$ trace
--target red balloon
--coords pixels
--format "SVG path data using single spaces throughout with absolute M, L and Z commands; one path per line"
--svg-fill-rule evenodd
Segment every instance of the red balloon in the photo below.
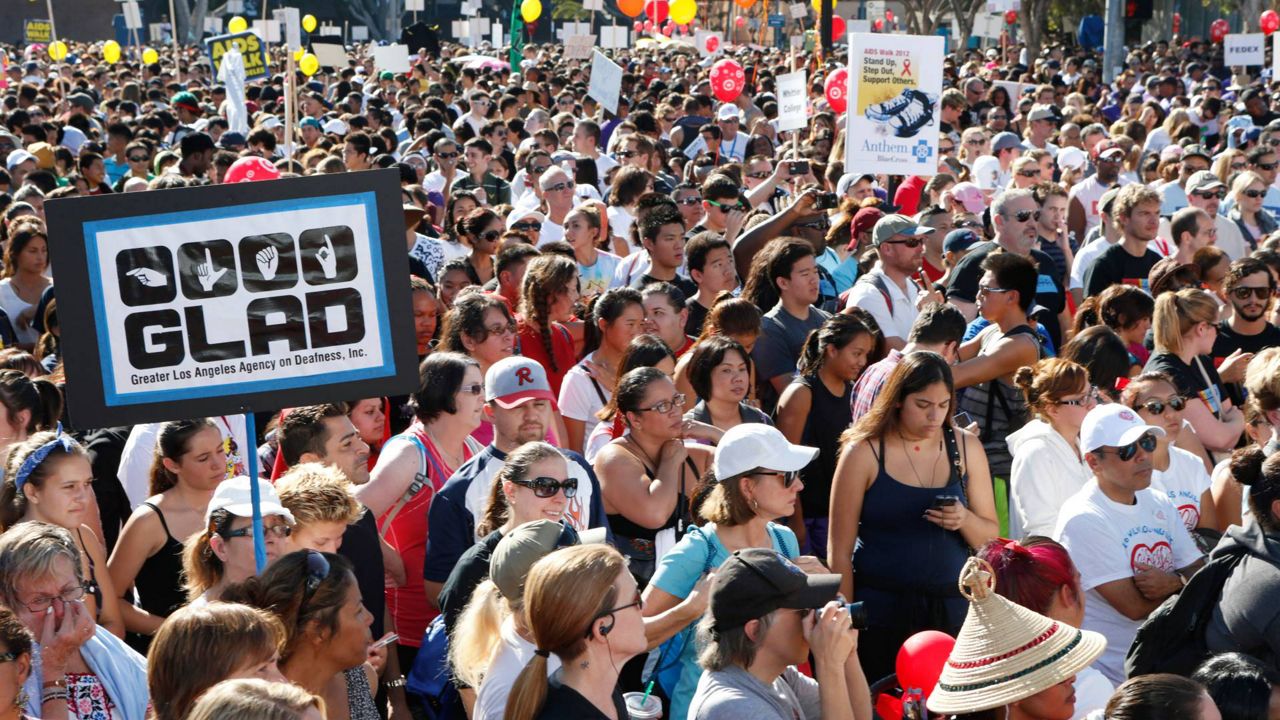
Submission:
M 832 17 L 832 43 L 839 43 L 845 40 L 847 25 L 844 18 L 838 15 Z
M 720 43 L 719 37 L 715 35 L 710 35 L 706 37 L 705 45 L 707 52 L 714 53 L 719 49 Z
M 918 633 L 908 638 L 898 652 L 895 665 L 899 686 L 905 689 L 918 688 L 922 690 L 926 698 L 932 693 L 940 677 L 947 659 L 955 644 L 955 639 L 945 633 L 930 630 Z
M 1278 29 L 1280 29 L 1280 15 L 1274 10 L 1268 9 L 1261 14 L 1260 19 L 1260 26 L 1265 34 L 1270 35 Z
M 280 171 L 271 163 L 260 156 L 248 156 L 235 161 L 228 169 L 224 175 L 223 180 L 224 184 L 280 179 Z
M 847 101 L 849 74 L 847 68 L 842 67 L 829 74 L 824 84 L 825 96 L 828 103 L 836 113 L 844 113 L 847 108 Z
M 874 31 L 879 32 L 883 30 L 884 26 L 884 19 L 875 19 L 872 26 Z
M 886 720 L 901 720 L 903 715 L 902 700 L 887 694 L 882 694 L 874 699 L 875 704 L 874 708 L 877 715 Z
M 1210 40 L 1215 43 L 1221 42 L 1229 32 L 1229 23 L 1224 19 L 1219 18 L 1211 23 L 1210 28 Z
M 1172 24 L 1173 34 L 1177 36 L 1180 32 L 1182 19 L 1180 13 L 1176 12 L 1173 13 Z
M 638 20 L 633 23 L 633 27 L 636 32 L 643 32 L 644 23 Z
M 654 26 L 653 20 L 645 20 L 643 24 L 643 31 L 647 32 L 652 30 Z
M 710 74 L 714 95 L 723 102 L 731 102 L 741 94 L 745 84 L 745 74 L 741 64 L 731 59 L 723 59 L 713 65 Z
M 735 23 L 738 28 L 743 28 L 746 24 L 746 18 L 741 16 L 740 16 L 735 19 Z
M 673 34 L 674 28 L 670 24 L 663 26 L 662 32 L 665 36 L 669 37 Z
M 894 22 L 895 16 L 892 10 L 886 10 L 884 14 L 885 18 L 888 22 Z
M 1006 12 L 1004 17 L 1006 24 L 1012 25 L 1016 23 L 1018 18 L 1018 13 L 1014 10 L 1010 10 Z
M 667 0 L 650 0 L 645 3 L 645 14 L 656 24 L 660 24 L 667 20 L 669 13 L 669 5 Z

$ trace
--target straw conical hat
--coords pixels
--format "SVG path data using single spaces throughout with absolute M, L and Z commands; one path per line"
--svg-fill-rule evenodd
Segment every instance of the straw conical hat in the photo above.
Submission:
M 1070 678 L 1087 667 L 1104 651 L 1106 640 L 1101 634 L 1077 629 L 1018 605 L 995 593 L 994 572 L 986 562 L 971 557 L 962 570 L 959 582 L 961 592 L 971 602 L 966 619 L 936 687 L 926 703 L 931 712 L 952 714 L 969 713 L 1000 707 L 1034 695 Z

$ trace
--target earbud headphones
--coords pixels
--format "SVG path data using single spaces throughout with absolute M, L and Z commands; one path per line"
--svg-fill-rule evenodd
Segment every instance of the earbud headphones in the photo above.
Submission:
M 613 628 L 616 622 L 616 618 L 611 617 L 611 620 L 608 625 L 602 625 L 599 630 L 599 634 L 603 637 L 607 637 Z

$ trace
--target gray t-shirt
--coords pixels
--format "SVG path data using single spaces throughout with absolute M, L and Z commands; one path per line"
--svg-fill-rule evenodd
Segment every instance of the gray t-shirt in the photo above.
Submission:
M 751 352 L 762 390 L 760 399 L 766 411 L 771 411 L 777 400 L 768 380 L 781 375 L 792 376 L 796 371 L 796 364 L 809 332 L 820 327 L 831 315 L 810 305 L 808 317 L 802 320 L 787 312 L 780 302 L 763 316 L 760 336 Z
M 818 683 L 800 672 L 791 665 L 770 685 L 766 685 L 743 669 L 736 667 L 714 672 L 704 672 L 699 682 L 689 709 L 688 718 L 694 720 L 816 720 L 822 716 Z

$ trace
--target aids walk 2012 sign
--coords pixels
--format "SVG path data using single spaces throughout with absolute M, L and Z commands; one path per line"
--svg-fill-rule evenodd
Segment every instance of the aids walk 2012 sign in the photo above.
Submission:
M 922 36 L 850 32 L 849 37 L 849 74 L 846 166 L 847 172 L 931 176 L 937 174 L 940 121 L 938 106 L 942 91 L 942 69 L 946 40 L 940 36 Z
M 415 388 L 418 378 L 398 173 L 382 171 L 51 201 L 49 217 L 53 256 L 58 257 L 57 280 L 71 419 L 79 427 L 98 427 L 285 407 L 350 398 L 400 394 Z
M 248 31 L 240 33 L 211 37 L 204 42 L 212 64 L 214 77 L 218 76 L 223 57 L 232 46 L 236 47 L 242 55 L 245 71 L 245 79 L 250 80 L 267 77 L 269 73 L 268 60 L 265 47 L 257 34 Z

